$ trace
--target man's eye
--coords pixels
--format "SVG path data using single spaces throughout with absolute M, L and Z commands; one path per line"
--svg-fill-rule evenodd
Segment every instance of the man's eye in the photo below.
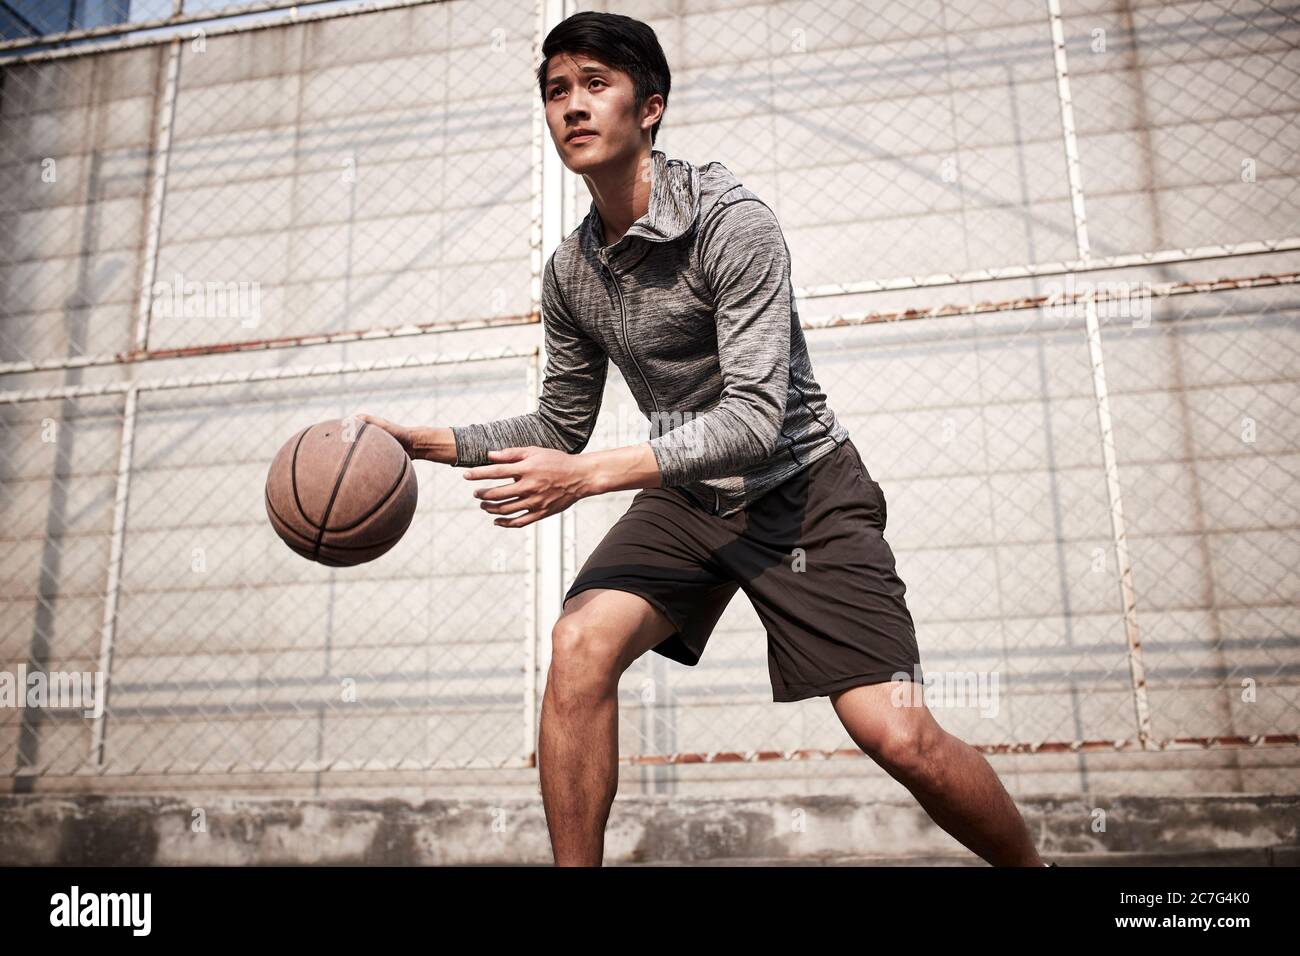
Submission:
M 556 94 L 563 91 L 563 88 L 556 86 L 550 92 L 550 98 L 555 98 Z M 603 80 L 596 78 L 591 81 L 591 83 L 600 83 L 602 86 L 607 85 Z

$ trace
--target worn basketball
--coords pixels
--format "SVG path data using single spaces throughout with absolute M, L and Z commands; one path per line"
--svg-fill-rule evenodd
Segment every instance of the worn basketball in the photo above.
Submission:
M 352 566 L 371 561 L 388 551 L 401 538 L 412 521 L 416 507 L 418 491 L 413 465 L 404 449 L 389 432 L 368 422 L 352 420 L 330 420 L 301 429 L 280 448 L 271 464 L 266 480 L 265 503 L 270 522 L 281 539 L 297 554 L 327 566 Z

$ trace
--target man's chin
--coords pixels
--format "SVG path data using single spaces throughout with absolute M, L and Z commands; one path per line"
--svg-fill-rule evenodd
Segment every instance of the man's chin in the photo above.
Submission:
M 572 172 L 579 173 L 592 169 L 600 165 L 605 159 L 598 137 L 579 146 L 575 147 L 566 142 L 563 146 L 561 151 L 565 164 Z
M 566 167 L 572 172 L 578 175 L 587 174 L 598 168 L 601 164 L 589 157 L 585 156 L 566 156 L 564 159 Z

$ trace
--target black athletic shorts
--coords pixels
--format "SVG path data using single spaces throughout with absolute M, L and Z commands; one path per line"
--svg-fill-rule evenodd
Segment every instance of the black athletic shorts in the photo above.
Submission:
M 848 439 L 730 517 L 717 517 L 676 488 L 643 488 L 593 551 L 568 590 L 565 600 L 590 588 L 610 588 L 638 594 L 663 613 L 678 630 L 653 650 L 685 665 L 696 665 L 714 628 L 737 589 L 745 591 L 767 632 L 768 662 L 774 701 L 796 701 L 856 686 L 900 679 L 923 681 L 912 618 L 904 600 L 906 586 L 897 574 L 893 552 L 885 539 L 886 503 L 881 488 L 869 475 L 855 446 Z

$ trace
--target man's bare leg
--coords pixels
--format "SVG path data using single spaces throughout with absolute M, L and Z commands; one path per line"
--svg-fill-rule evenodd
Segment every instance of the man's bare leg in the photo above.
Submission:
M 568 600 L 552 634 L 552 657 L 543 698 L 539 732 L 538 761 L 542 794 L 555 865 L 602 865 L 605 827 L 617 789 L 617 686 L 622 673 L 646 651 L 660 643 L 677 630 L 661 612 L 640 596 L 619 590 L 591 588 Z
M 910 791 L 932 819 L 943 829 L 989 863 L 996 866 L 1040 866 L 1044 865 L 1016 805 L 987 761 L 976 749 L 943 730 L 915 691 L 920 688 L 907 682 L 887 682 L 856 687 L 829 695 L 837 714 L 856 744 Z M 898 698 L 909 704 L 899 707 Z

